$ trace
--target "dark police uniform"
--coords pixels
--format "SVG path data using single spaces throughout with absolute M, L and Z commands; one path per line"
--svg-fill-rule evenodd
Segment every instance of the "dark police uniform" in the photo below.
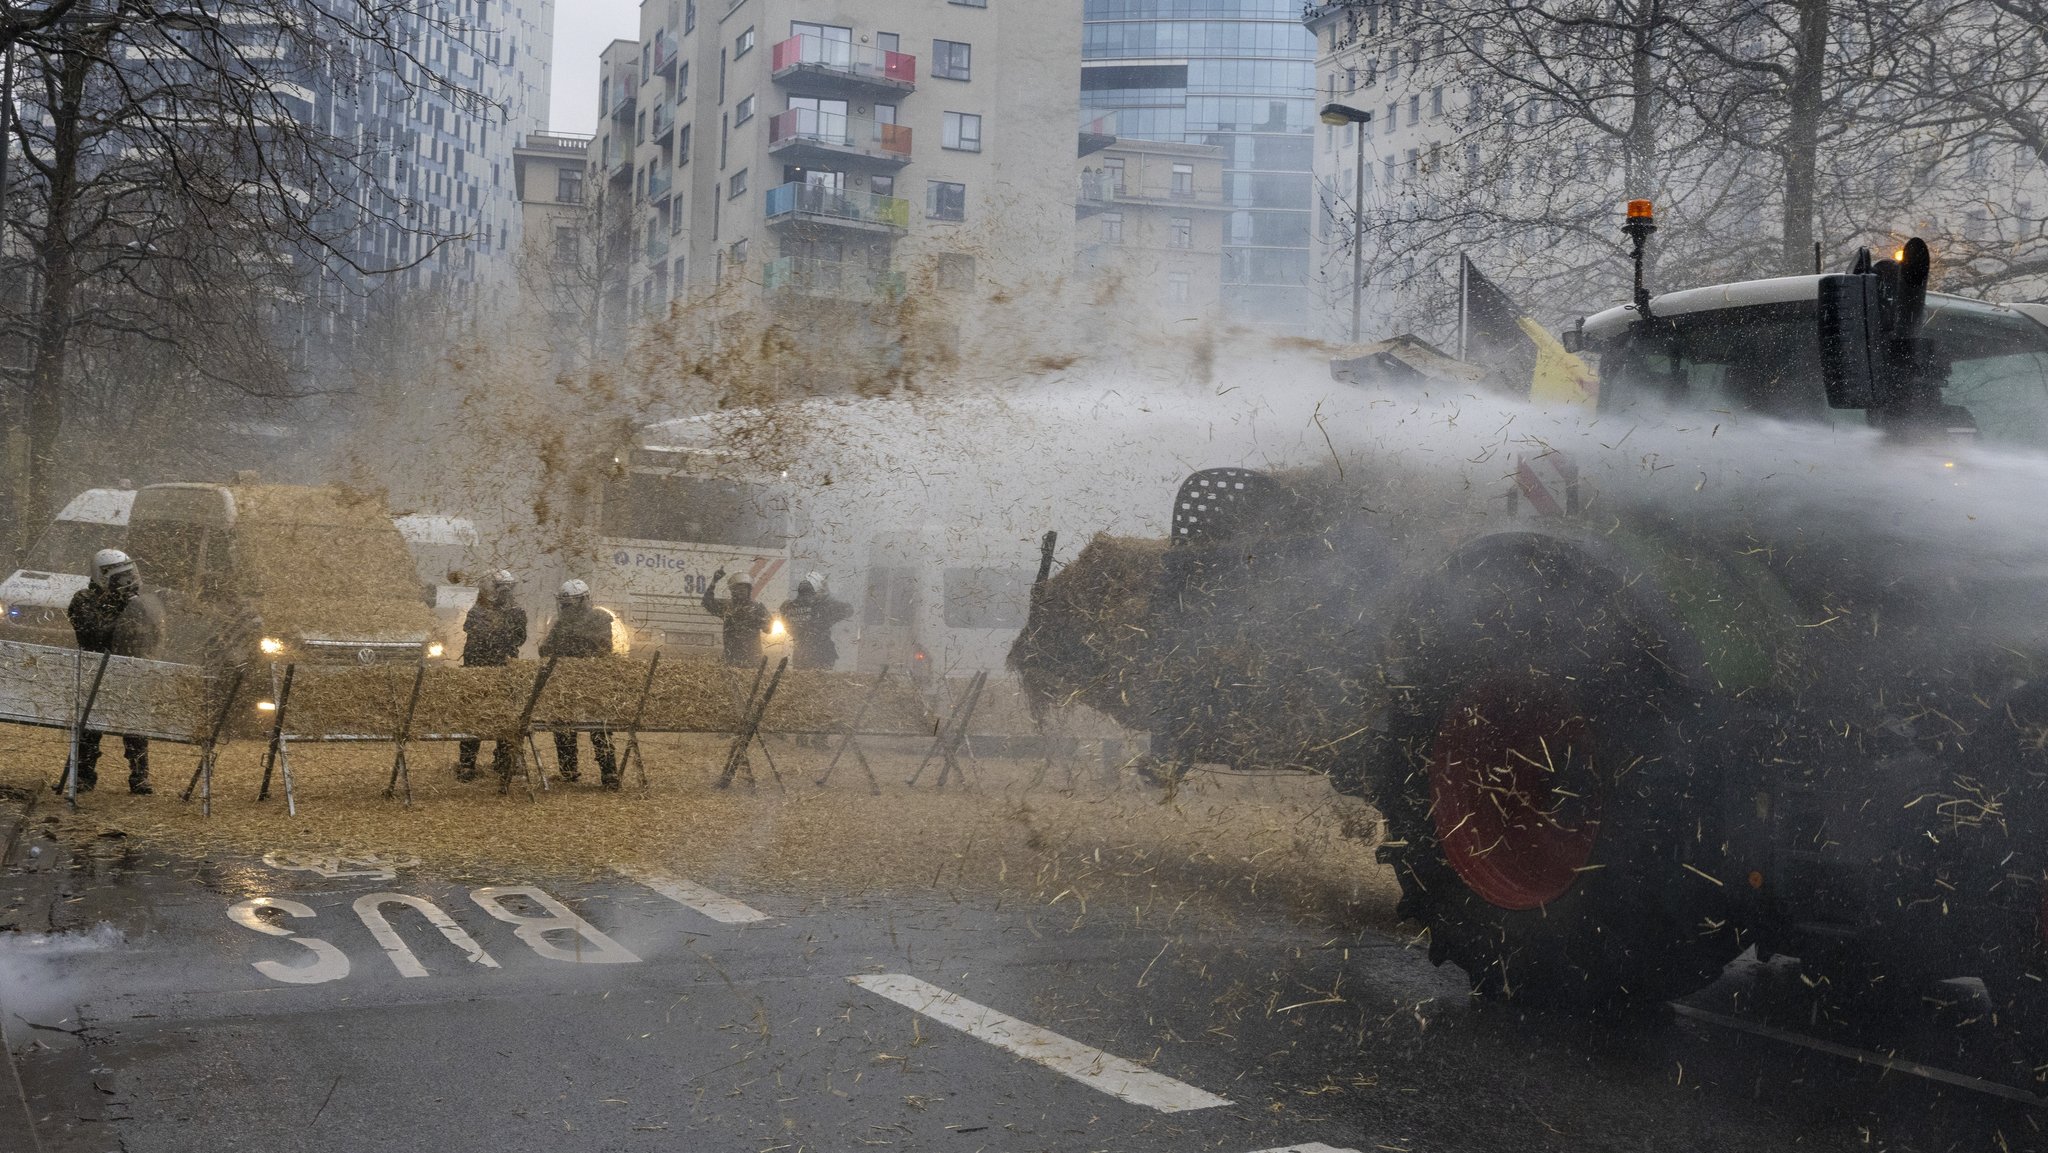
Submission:
M 462 663 L 465 667 L 503 667 L 513 660 L 526 639 L 528 624 L 525 610 L 512 604 L 496 604 L 488 596 L 480 596 L 464 618 L 465 639 Z M 474 779 L 481 740 L 472 738 L 460 741 L 457 775 L 460 780 Z M 503 739 L 494 742 L 493 769 L 502 776 L 513 771 L 517 737 L 511 745 Z
M 613 655 L 612 620 L 608 614 L 587 606 L 565 611 L 560 615 L 539 647 L 541 658 L 558 657 L 569 658 Z M 608 731 L 601 729 L 588 734 L 603 782 L 608 787 L 617 788 L 619 779 L 613 747 Z M 576 735 L 575 731 L 556 731 L 554 738 L 562 779 L 573 781 L 579 777 Z
M 91 585 L 75 594 L 66 609 L 81 651 L 145 658 L 155 657 L 163 636 L 163 610 L 155 596 L 145 593 L 130 597 L 97 585 Z M 94 729 L 81 732 L 77 787 L 83 792 L 95 788 L 103 733 Z M 129 765 L 130 791 L 147 791 L 149 783 L 148 738 L 123 735 L 123 750 Z
M 765 605 L 756 599 L 742 603 L 734 599 L 722 599 L 715 596 L 716 579 L 707 587 L 701 598 L 702 606 L 707 613 L 722 619 L 723 658 L 728 665 L 746 667 L 757 666 L 762 658 L 761 636 L 770 629 L 770 615 Z
M 806 596 L 800 591 L 798 596 L 783 603 L 779 611 L 789 630 L 792 641 L 792 665 L 798 668 L 813 669 L 830 669 L 837 663 L 838 653 L 831 631 L 834 626 L 850 617 L 852 610 L 848 604 L 820 592 Z

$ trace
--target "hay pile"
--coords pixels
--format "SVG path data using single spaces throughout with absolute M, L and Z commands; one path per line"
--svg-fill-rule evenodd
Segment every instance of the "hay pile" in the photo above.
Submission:
M 422 598 L 412 558 L 381 495 L 335 486 L 242 485 L 234 488 L 237 510 L 236 541 L 243 595 L 252 598 L 268 634 L 287 637 L 326 636 L 403 639 L 428 636 L 434 622 Z
M 904 787 L 922 747 L 869 748 L 883 793 L 872 797 L 852 763 L 841 764 L 827 788 L 812 785 L 830 752 L 772 743 L 788 792 L 779 791 L 757 752 L 758 792 L 714 789 L 728 741 L 706 736 L 657 736 L 644 740 L 651 789 L 606 793 L 589 781 L 527 799 L 522 788 L 502 798 L 491 781 L 459 785 L 449 770 L 453 747 L 415 748 L 412 761 L 413 808 L 381 799 L 392 756 L 389 745 L 300 746 L 291 754 L 300 814 L 288 817 L 280 797 L 256 802 L 262 749 L 250 743 L 229 748 L 216 775 L 213 817 L 175 799 L 195 763 L 192 749 L 155 749 L 158 795 L 144 799 L 105 789 L 84 796 L 75 815 L 42 793 L 31 823 L 91 852 L 154 851 L 231 868 L 271 851 L 420 858 L 419 875 L 491 883 L 593 877 L 615 866 L 667 869 L 779 913 L 813 899 L 869 900 L 885 892 L 987 893 L 1049 907 L 1059 927 L 1091 914 L 1128 926 L 1178 925 L 1199 911 L 1244 908 L 1263 918 L 1275 909 L 1392 924 L 1392 875 L 1345 826 L 1369 808 L 1313 778 L 1198 776 L 1168 799 L 1130 778 L 1040 772 L 1037 758 L 969 762 L 970 791 Z M 48 787 L 63 759 L 61 734 L 0 727 L 0 790 L 17 796 Z
M 648 692 L 640 728 L 658 732 L 734 733 L 738 730 L 754 673 L 707 661 L 662 661 L 647 687 L 648 663 L 623 659 L 578 658 L 559 661 L 534 710 L 535 725 L 629 727 L 637 714 L 643 686 Z M 385 736 L 398 732 L 412 688 L 416 665 L 298 665 L 286 718 L 287 733 L 303 740 L 339 736 Z M 494 735 L 514 728 L 542 666 L 532 661 L 519 661 L 497 669 L 429 665 L 410 732 L 414 735 Z M 873 676 L 792 669 L 786 672 L 762 723 L 769 732 L 839 732 L 851 725 L 874 683 Z M 861 731 L 912 734 L 929 731 L 930 725 L 916 691 L 902 678 L 891 678 L 861 721 Z
M 1156 648 L 1157 600 L 1164 582 L 1168 542 L 1098 534 L 1063 571 L 1047 580 L 1035 599 L 1026 625 L 1009 653 L 1008 664 L 1018 672 L 1026 691 L 1044 702 L 1084 704 L 1133 729 L 1149 730 L 1154 722 L 1152 695 L 1158 680 L 1151 674 Z

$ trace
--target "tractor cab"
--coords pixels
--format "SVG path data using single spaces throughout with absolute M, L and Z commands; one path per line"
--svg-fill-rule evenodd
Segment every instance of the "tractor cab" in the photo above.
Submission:
M 1820 326 L 1823 276 L 1796 276 L 1710 286 L 1651 297 L 1648 323 L 1633 304 L 1608 309 L 1584 321 L 1582 354 L 1598 362 L 1602 411 L 1624 411 L 1646 403 L 1707 410 L 1738 420 L 1745 416 L 1826 425 L 1866 423 L 1866 415 L 1831 405 Z M 1950 408 L 1946 420 L 1954 429 L 1977 432 L 1985 443 L 2048 447 L 2048 307 L 2010 307 L 1941 294 L 1927 294 L 1922 332 L 1947 371 L 1940 398 Z

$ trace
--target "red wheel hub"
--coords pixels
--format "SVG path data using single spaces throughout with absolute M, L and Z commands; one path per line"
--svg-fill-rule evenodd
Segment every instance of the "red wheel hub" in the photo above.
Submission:
M 1522 680 L 1494 679 L 1466 687 L 1443 713 L 1433 745 L 1429 770 L 1433 820 L 1447 862 L 1474 893 L 1498 908 L 1532 910 L 1558 899 L 1582 876 L 1598 837 L 1602 788 L 1591 762 L 1590 724 L 1556 689 Z

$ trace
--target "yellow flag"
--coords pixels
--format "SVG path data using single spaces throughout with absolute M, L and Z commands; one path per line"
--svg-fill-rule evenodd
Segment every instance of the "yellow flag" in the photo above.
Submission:
M 1583 360 L 1569 351 L 1538 324 L 1527 318 L 1517 318 L 1517 324 L 1533 343 L 1537 355 L 1530 382 L 1529 399 L 1539 404 L 1593 405 L 1598 395 L 1597 375 Z

